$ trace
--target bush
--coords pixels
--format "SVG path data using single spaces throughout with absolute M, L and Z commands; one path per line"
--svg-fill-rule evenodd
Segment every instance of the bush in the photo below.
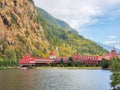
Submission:
M 105 69 L 109 68 L 110 67 L 110 63 L 111 61 L 110 60 L 102 59 L 101 64 L 102 68 Z

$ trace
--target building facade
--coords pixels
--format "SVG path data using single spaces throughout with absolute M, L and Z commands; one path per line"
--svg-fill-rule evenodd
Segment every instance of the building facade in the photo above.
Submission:
M 27 54 L 24 55 L 19 61 L 19 65 L 22 66 L 26 66 L 31 65 L 35 66 L 46 65 L 53 64 L 55 60 L 56 56 L 55 57 L 55 53 L 56 52 L 52 51 L 50 53 L 50 58 L 40 58 L 32 57 L 31 55 Z
M 55 64 L 59 64 L 62 59 L 64 63 L 67 63 L 69 59 L 69 57 L 64 56 L 66 57 L 56 57 L 55 52 L 53 51 L 51 51 L 49 55 L 50 55 L 50 58 L 37 58 L 30 56 L 32 55 L 26 54 L 20 59 L 19 64 L 19 65 L 23 66 L 28 65 L 37 65 L 35 66 L 44 65 Z M 109 60 L 110 60 L 114 57 L 120 58 L 120 54 L 116 54 L 118 53 L 113 49 L 111 52 L 102 56 L 93 56 L 83 55 L 79 55 L 75 54 L 71 56 L 74 62 L 78 62 L 79 61 L 84 64 L 90 65 L 94 65 L 99 63 L 102 59 Z

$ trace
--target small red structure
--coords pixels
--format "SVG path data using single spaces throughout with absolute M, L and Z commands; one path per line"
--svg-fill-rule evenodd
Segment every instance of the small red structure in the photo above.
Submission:
M 20 59 L 19 64 L 19 65 L 23 66 L 34 65 L 44 65 L 52 63 L 54 63 L 54 60 L 49 58 L 35 58 L 28 54 L 26 54 Z
M 50 57 L 51 55 L 55 56 L 55 51 L 52 50 L 50 53 Z
M 49 55 L 50 55 L 51 60 L 52 59 L 56 59 L 55 51 L 52 50 Z
M 26 54 L 20 59 L 19 64 L 22 65 L 27 65 L 31 64 L 34 65 L 35 64 L 34 57 L 33 57 L 28 54 Z

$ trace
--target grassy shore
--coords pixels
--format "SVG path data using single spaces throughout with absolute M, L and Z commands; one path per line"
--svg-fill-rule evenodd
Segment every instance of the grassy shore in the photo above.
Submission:
M 53 67 L 43 66 L 41 67 L 35 67 L 35 69 L 82 69 L 85 70 L 83 69 L 88 70 L 95 70 L 102 69 L 102 67 Z
M 0 67 L 0 70 L 4 70 L 11 69 L 18 69 L 20 67 Z
M 101 67 L 57 67 L 45 66 L 42 66 L 38 67 L 34 67 L 31 69 L 80 69 L 83 70 L 81 69 L 86 70 L 98 70 L 103 68 Z M 20 69 L 20 67 L 0 67 L 0 70 L 15 69 Z

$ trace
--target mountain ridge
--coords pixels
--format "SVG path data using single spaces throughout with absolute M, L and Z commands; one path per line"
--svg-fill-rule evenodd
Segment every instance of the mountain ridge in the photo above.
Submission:
M 40 11 L 42 15 L 43 13 L 44 18 L 51 22 L 55 23 L 54 24 L 59 26 L 59 27 L 72 32 L 74 34 L 78 34 L 78 32 L 72 28 L 64 21 L 56 18 L 51 15 L 46 11 L 41 8 L 37 7 L 36 6 L 38 13 Z

